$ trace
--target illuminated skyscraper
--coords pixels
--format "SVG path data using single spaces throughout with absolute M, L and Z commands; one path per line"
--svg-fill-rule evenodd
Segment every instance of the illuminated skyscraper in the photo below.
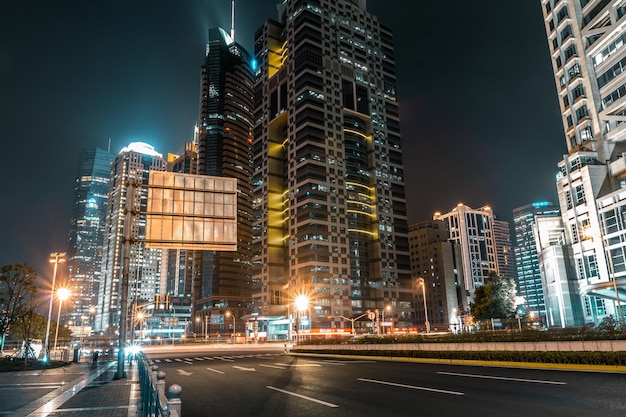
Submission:
M 472 298 L 476 288 L 485 284 L 490 272 L 494 271 L 501 275 L 498 263 L 496 241 L 494 234 L 494 216 L 490 207 L 486 206 L 475 210 L 463 204 L 458 204 L 451 212 L 443 214 L 435 213 L 433 220 L 442 220 L 446 222 L 450 240 L 460 245 L 466 290 Z
M 516 243 L 515 248 L 515 254 L 517 269 L 517 295 L 523 298 L 527 309 L 543 316 L 547 315 L 539 259 L 539 252 L 535 236 L 536 236 L 537 219 L 541 217 L 560 217 L 560 210 L 550 202 L 537 202 L 513 209 L 513 217 Z
M 254 309 L 259 315 L 284 316 L 293 311 L 293 298 L 300 293 L 308 295 L 311 303 L 303 315 L 312 318 L 311 329 L 351 327 L 342 317 L 353 317 L 391 304 L 400 325 L 412 326 L 411 281 L 407 219 L 392 31 L 366 10 L 366 0 L 287 0 L 278 6 L 278 20 L 269 20 L 256 32 L 254 53 L 259 66 L 256 74 L 254 128 L 254 202 L 255 282 Z
M 221 28 L 210 29 L 205 59 L 202 69 L 199 120 L 196 143 L 198 153 L 196 174 L 237 178 L 237 237 L 238 243 L 236 252 L 197 251 L 194 255 L 194 280 L 193 297 L 196 308 L 196 317 L 201 319 L 205 316 L 223 317 L 227 312 L 239 318 L 250 312 L 252 289 L 251 285 L 252 206 L 252 134 L 254 101 L 253 96 L 253 79 L 250 56 L 246 50 L 233 40 L 234 33 L 229 34 Z
M 620 307 L 626 296 L 626 225 L 622 220 L 622 213 L 626 212 L 626 199 L 624 191 L 626 184 L 626 112 L 624 108 L 626 101 L 626 4 L 622 1 L 592 0 L 541 0 L 548 42 L 568 152 L 560 163 L 556 181 L 560 208 L 575 262 L 579 292 L 582 297 L 586 322 L 597 322 L 609 315 L 619 318 Z
M 102 266 L 95 325 L 95 331 L 111 331 L 119 325 L 120 301 L 120 284 L 124 267 L 124 256 L 125 242 L 130 241 L 128 302 L 140 299 L 139 303 L 153 301 L 155 294 L 159 294 L 161 269 L 161 249 L 147 249 L 145 245 L 147 198 L 148 189 L 139 185 L 148 183 L 150 170 L 166 171 L 166 161 L 153 147 L 144 143 L 135 142 L 122 149 L 112 163 L 109 190 L 109 204 L 107 209 L 105 237 L 103 248 Z M 128 193 L 129 188 L 134 190 L 132 197 Z M 129 207 L 126 202 L 128 198 L 132 198 Z
M 512 240 L 511 241 L 510 225 L 508 221 L 500 220 L 494 217 L 493 226 L 494 239 L 499 273 L 500 276 L 515 281 L 517 280 L 517 272 L 515 263 L 515 259 Z
M 96 305 L 100 278 L 106 216 L 107 210 L 111 163 L 114 157 L 111 153 L 99 148 L 93 148 L 82 151 L 78 173 L 75 185 L 73 211 L 69 234 L 69 244 L 67 254 L 67 264 L 69 276 L 69 285 L 73 294 L 64 307 L 63 323 L 67 324 L 69 320 L 75 323 L 79 320 L 81 316 L 89 317 L 88 325 L 93 326 L 93 309 Z

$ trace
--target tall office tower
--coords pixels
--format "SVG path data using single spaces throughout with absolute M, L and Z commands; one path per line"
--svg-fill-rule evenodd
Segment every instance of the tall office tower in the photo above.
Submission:
M 74 323 L 80 322 L 83 317 L 89 317 L 84 325 L 93 327 L 95 307 L 97 303 L 98 289 L 100 278 L 106 216 L 111 165 L 114 155 L 100 148 L 84 149 L 81 154 L 80 163 L 74 189 L 74 204 L 69 233 L 69 242 L 67 254 L 68 280 L 72 295 L 64 307 L 62 322 L 67 324 L 70 320 Z
M 422 307 L 425 295 L 426 307 L 431 328 L 436 328 L 440 330 L 448 329 L 454 332 L 462 330 L 463 317 L 469 312 L 467 294 L 464 283 L 461 249 L 460 245 L 450 240 L 446 222 L 440 221 L 426 221 L 415 224 L 409 226 L 409 237 L 412 274 L 414 278 L 423 277 L 425 284 L 425 292 L 416 287 L 416 295 L 415 306 Z M 426 319 L 424 310 L 416 307 L 417 325 L 422 326 Z
M 238 318 L 250 312 L 252 290 L 251 283 L 253 194 L 252 187 L 252 133 L 254 100 L 253 95 L 253 80 L 250 55 L 222 29 L 210 29 L 205 59 L 202 69 L 199 120 L 197 136 L 198 166 L 196 174 L 237 178 L 237 251 L 227 252 L 203 251 L 194 256 L 194 277 L 198 277 L 194 283 L 193 297 L 196 310 L 196 317 L 212 314 L 220 315 L 227 312 Z
M 597 323 L 609 314 L 620 319 L 621 299 L 626 297 L 626 225 L 617 220 L 626 207 L 623 189 L 626 184 L 626 136 L 624 107 L 626 86 L 626 50 L 625 43 L 626 3 L 619 1 L 593 0 L 541 0 L 542 8 L 568 152 L 559 164 L 560 171 L 556 179 L 560 209 L 572 243 L 572 251 L 577 267 L 580 293 L 586 306 L 586 321 Z
M 435 213 L 432 220 L 442 220 L 446 222 L 450 240 L 461 246 L 462 261 L 464 274 L 465 287 L 472 298 L 476 287 L 484 285 L 490 272 L 494 271 L 500 275 L 500 270 L 498 264 L 496 242 L 494 236 L 494 217 L 491 208 L 487 206 L 477 209 L 473 209 L 463 204 L 459 204 L 450 212 L 445 214 Z
M 578 282 L 576 270 L 571 252 L 571 245 L 568 234 L 561 217 L 558 213 L 552 213 L 548 211 L 539 216 L 536 216 L 532 227 L 537 250 L 545 305 L 545 314 L 541 315 L 542 324 L 552 327 L 557 326 L 563 327 L 580 325 L 584 323 L 584 318 L 581 298 L 578 292 Z
M 546 310 L 538 252 L 534 228 L 538 217 L 561 217 L 558 207 L 549 202 L 541 201 L 513 209 L 513 217 L 515 233 L 515 255 L 517 270 L 517 277 L 516 284 L 518 296 L 524 299 L 524 307 L 528 310 L 545 317 Z
M 151 145 L 139 142 L 133 142 L 121 150 L 112 163 L 109 192 L 109 204 L 107 209 L 105 239 L 103 249 L 102 269 L 96 314 L 95 330 L 113 333 L 113 329 L 119 325 L 120 303 L 120 286 L 125 267 L 125 262 L 128 258 L 129 272 L 128 299 L 131 303 L 136 300 L 140 303 L 153 301 L 155 294 L 159 294 L 159 288 L 161 276 L 161 249 L 149 249 L 145 247 L 147 199 L 148 190 L 143 185 L 148 183 L 150 170 L 165 171 L 167 162 Z
M 278 21 L 268 20 L 255 34 L 255 57 L 259 65 L 255 87 L 254 166 L 255 206 L 255 282 L 260 288 L 254 295 L 255 311 L 264 315 L 284 316 L 293 310 L 293 298 L 302 292 L 310 298 L 309 308 L 303 311 L 312 329 L 351 327 L 345 319 L 392 304 L 397 316 L 409 316 L 412 309 L 409 301 L 402 301 L 399 293 L 411 290 L 410 261 L 408 251 L 408 234 L 392 31 L 367 12 L 365 1 L 331 0 L 310 1 L 288 0 L 278 6 Z
M 517 279 L 517 273 L 514 253 L 510 230 L 510 224 L 506 221 L 500 220 L 494 217 L 493 226 L 494 238 L 499 275 L 506 278 L 516 281 Z

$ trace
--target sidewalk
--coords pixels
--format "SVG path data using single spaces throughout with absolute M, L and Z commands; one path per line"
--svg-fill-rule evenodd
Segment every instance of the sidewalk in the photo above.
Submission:
M 10 414 L 10 417 L 132 417 L 136 417 L 140 406 L 140 397 L 136 362 L 132 367 L 126 366 L 126 378 L 115 380 L 117 361 L 101 361 L 96 364 L 86 363 L 76 363 L 71 365 L 73 372 L 80 375 L 69 383 L 58 388 Z M 58 370 L 47 370 L 46 373 L 63 372 L 62 368 Z

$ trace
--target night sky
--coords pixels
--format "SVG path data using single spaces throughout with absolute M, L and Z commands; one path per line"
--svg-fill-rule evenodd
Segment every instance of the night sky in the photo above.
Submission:
M 41 276 L 51 275 L 49 253 L 65 251 L 73 201 L 73 190 L 81 149 L 98 146 L 116 153 L 131 141 L 147 141 L 163 154 L 182 152 L 184 141 L 191 140 L 198 113 L 199 81 L 209 26 L 230 27 L 230 0 L 158 0 L 148 1 L 22 0 L 5 3 L 0 16 L 0 134 L 3 158 L 0 168 L 2 191 L 0 207 L 0 265 L 25 262 L 34 267 Z M 499 218 L 511 221 L 512 209 L 539 200 L 557 201 L 554 181 L 558 162 L 566 151 L 539 0 L 508 2 L 500 0 L 464 1 L 368 0 L 368 10 L 394 31 L 409 223 L 430 219 L 435 211 L 448 212 L 460 201 L 474 208 L 489 204 Z M 277 19 L 276 0 L 236 0 L 236 40 L 252 51 L 254 33 L 267 18 Z

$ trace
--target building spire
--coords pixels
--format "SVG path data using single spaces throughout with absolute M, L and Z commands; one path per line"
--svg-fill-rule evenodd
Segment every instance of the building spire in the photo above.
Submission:
M 231 2 L 231 38 L 234 43 L 235 39 L 235 32 L 234 28 L 235 22 L 235 1 L 233 0 Z

